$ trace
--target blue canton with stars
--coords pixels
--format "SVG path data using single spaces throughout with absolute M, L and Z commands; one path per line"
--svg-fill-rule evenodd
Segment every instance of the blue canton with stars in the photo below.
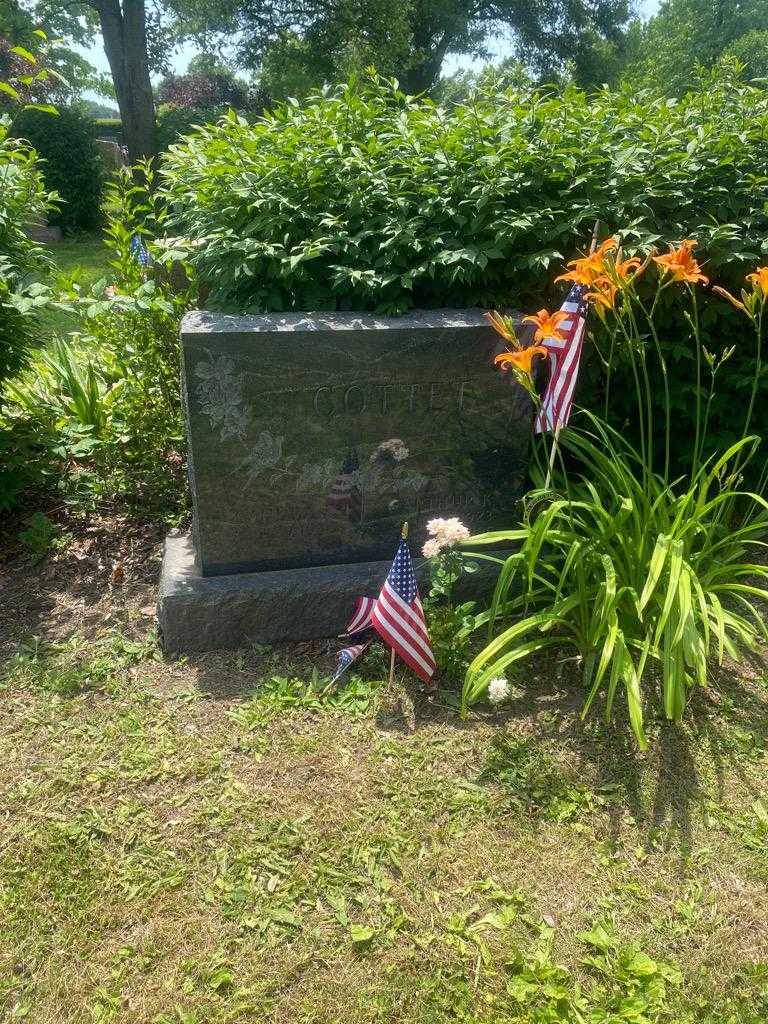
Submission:
M 401 539 L 393 564 L 388 577 L 388 581 L 391 587 L 404 602 L 411 604 L 417 596 L 418 588 L 409 550 L 405 540 Z
M 589 286 L 581 284 L 575 284 L 569 292 L 566 298 L 565 302 L 578 304 L 576 316 L 582 317 L 586 317 L 588 309 L 588 304 L 585 296 L 589 290 Z
M 345 648 L 339 653 L 337 665 L 331 681 L 335 681 L 355 660 L 355 655 L 353 655 L 351 648 Z

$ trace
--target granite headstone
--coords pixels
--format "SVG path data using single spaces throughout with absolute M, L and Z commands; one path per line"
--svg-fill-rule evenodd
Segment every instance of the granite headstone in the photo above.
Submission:
M 339 631 L 356 588 L 391 559 L 402 520 L 409 520 L 412 551 L 418 554 L 429 518 L 459 516 L 475 533 L 508 524 L 523 485 L 531 417 L 530 400 L 509 374 L 500 372 L 492 360 L 505 347 L 478 310 L 436 310 L 392 319 L 364 313 L 335 313 L 235 316 L 201 312 L 189 313 L 182 323 L 182 387 L 187 425 L 193 515 L 193 545 L 175 553 L 177 577 L 183 561 L 184 587 L 174 584 L 173 552 L 167 553 L 161 597 L 161 623 L 169 647 L 195 646 L 194 637 L 169 639 L 175 624 L 163 621 L 163 599 L 203 592 L 206 578 L 220 578 L 215 591 L 223 608 L 224 578 L 242 595 L 243 588 L 279 587 L 280 572 L 293 589 L 303 581 L 310 595 L 314 582 L 333 579 L 337 609 L 325 610 L 326 618 L 298 614 L 299 623 L 270 627 L 254 612 L 250 639 L 308 638 Z M 245 627 L 241 620 L 234 633 L 222 622 L 224 646 L 237 642 Z M 349 580 L 350 599 L 341 596 L 344 580 Z M 246 606 L 239 619 L 249 619 Z

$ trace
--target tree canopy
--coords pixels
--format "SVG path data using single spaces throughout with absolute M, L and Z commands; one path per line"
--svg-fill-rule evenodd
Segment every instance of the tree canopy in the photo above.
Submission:
M 628 78 L 641 84 L 654 86 L 669 94 L 679 94 L 695 86 L 701 69 L 711 69 L 723 56 L 734 55 L 745 63 L 747 77 L 758 77 L 766 72 L 768 64 L 768 3 L 764 0 L 664 0 L 656 16 L 650 19 L 643 30 L 636 62 L 628 70 Z
M 584 85 L 602 81 L 605 68 L 621 59 L 634 0 L 257 0 L 185 0 L 177 5 L 177 21 L 183 32 L 205 41 L 237 38 L 237 61 L 244 67 L 262 74 L 267 90 L 280 95 L 293 86 L 298 93 L 327 81 L 336 81 L 373 64 L 381 74 L 396 76 L 404 88 L 412 93 L 430 90 L 437 83 L 446 54 L 486 57 L 489 34 L 508 33 L 517 56 L 540 77 L 553 78 L 567 72 Z
M 105 81 L 91 64 L 64 42 L 83 42 L 86 38 L 84 25 L 60 5 L 38 5 L 32 2 L 22 3 L 17 0 L 4 0 L 0 5 L 0 80 L 8 80 L 16 75 L 29 75 L 29 64 L 12 52 L 13 48 L 20 46 L 41 57 L 39 53 L 41 40 L 37 33 L 43 31 L 48 38 L 42 58 L 49 75 L 47 79 L 39 78 L 27 88 L 25 99 L 37 102 L 65 103 L 79 98 L 85 90 L 104 92 Z

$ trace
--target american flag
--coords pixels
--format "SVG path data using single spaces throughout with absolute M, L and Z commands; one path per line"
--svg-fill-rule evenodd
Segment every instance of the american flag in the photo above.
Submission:
M 341 676 L 366 649 L 373 641 L 373 636 L 364 642 L 343 648 L 339 653 L 337 659 L 337 664 L 331 679 L 331 683 L 335 683 Z
M 558 430 L 567 425 L 573 403 L 585 330 L 588 305 L 585 296 L 589 289 L 587 285 L 575 284 L 570 291 L 560 310 L 571 315 L 559 325 L 566 337 L 562 339 L 551 337 L 540 342 L 549 352 L 550 376 L 535 422 L 535 433 L 542 433 L 548 430 Z
M 149 254 L 140 235 L 134 234 L 131 241 L 130 250 L 133 256 L 142 267 L 147 267 L 149 263 Z
M 355 453 L 350 451 L 346 457 L 339 473 L 332 483 L 328 497 L 328 504 L 330 508 L 347 512 L 350 516 L 359 517 L 362 512 L 362 495 L 354 480 L 354 474 L 359 470 L 359 462 Z
M 377 599 L 366 597 L 357 597 L 353 614 L 341 636 L 349 636 L 371 627 L 371 614 Z
M 371 622 L 374 628 L 382 638 L 413 670 L 424 681 L 429 680 L 435 670 L 436 665 L 418 592 L 418 587 L 406 539 L 401 539 L 391 569 L 372 611 Z

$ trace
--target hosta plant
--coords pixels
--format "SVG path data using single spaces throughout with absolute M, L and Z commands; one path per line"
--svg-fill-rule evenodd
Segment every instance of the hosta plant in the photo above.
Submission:
M 579 658 L 585 690 L 584 716 L 601 699 L 607 720 L 621 691 L 637 741 L 645 747 L 643 708 L 649 689 L 659 687 L 664 716 L 679 723 L 693 686 L 707 684 L 710 663 L 739 658 L 741 651 L 768 635 L 759 604 L 768 597 L 768 568 L 761 564 L 768 524 L 768 504 L 763 496 L 764 473 L 754 491 L 744 489 L 745 470 L 758 451 L 760 439 L 749 432 L 761 370 L 761 338 L 768 288 L 768 269 L 760 269 L 739 299 L 718 289 L 751 323 L 755 332 L 754 383 L 743 421 L 742 438 L 721 453 L 710 453 L 707 444 L 707 412 L 719 369 L 729 350 L 716 357 L 702 348 L 698 325 L 696 289 L 708 283 L 694 257 L 691 241 L 663 256 L 622 261 L 607 244 L 597 256 L 575 262 L 567 278 L 591 285 L 590 299 L 607 328 L 608 346 L 601 356 L 609 387 L 611 367 L 621 358 L 631 365 L 635 381 L 639 444 L 635 445 L 595 413 L 581 412 L 560 435 L 554 455 L 542 462 L 560 467 L 551 486 L 540 485 L 528 495 L 518 528 L 475 536 L 465 546 L 499 562 L 499 577 L 490 606 L 475 622 L 487 631 L 487 644 L 468 667 L 463 690 L 463 710 L 486 695 L 488 684 L 512 663 L 548 648 L 573 648 Z M 690 473 L 679 479 L 670 479 L 669 436 L 673 429 L 667 372 L 654 323 L 661 293 L 672 288 L 687 302 L 696 385 L 696 422 Z M 664 389 L 665 443 L 655 452 L 649 362 L 659 360 Z M 516 548 L 505 560 L 481 549 L 502 543 Z M 518 357 L 507 360 L 518 377 L 529 372 Z M 658 265 L 655 288 L 648 289 L 652 261 Z M 710 382 L 708 392 L 701 380 L 708 367 Z M 520 350 L 514 338 L 512 357 Z

